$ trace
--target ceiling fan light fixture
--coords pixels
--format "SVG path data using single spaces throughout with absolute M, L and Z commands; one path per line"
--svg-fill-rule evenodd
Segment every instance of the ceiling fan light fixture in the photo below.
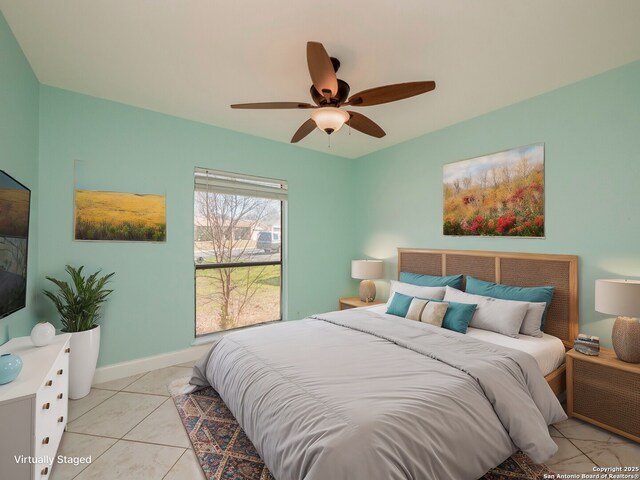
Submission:
M 316 109 L 311 113 L 311 117 L 315 122 L 318 128 L 329 135 L 339 130 L 349 119 L 350 115 L 345 111 L 335 107 L 323 107 Z

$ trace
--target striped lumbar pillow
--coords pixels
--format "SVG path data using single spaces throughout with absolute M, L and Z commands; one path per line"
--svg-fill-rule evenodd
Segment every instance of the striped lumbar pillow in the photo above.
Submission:
M 437 327 L 441 327 L 445 315 L 448 307 L 448 303 L 434 302 L 418 298 L 414 298 L 410 305 L 405 318 L 419 321 L 433 325 Z

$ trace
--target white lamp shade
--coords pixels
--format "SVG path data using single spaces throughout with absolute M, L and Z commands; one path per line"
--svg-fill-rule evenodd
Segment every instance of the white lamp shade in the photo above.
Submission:
M 345 111 L 335 107 L 324 107 L 313 110 L 311 114 L 311 117 L 315 122 L 319 129 L 329 134 L 338 131 L 351 116 Z
M 595 284 L 595 310 L 601 313 L 619 316 L 640 317 L 640 281 L 636 280 L 612 279 L 598 279 Z
M 379 279 L 383 277 L 383 262 L 380 260 L 352 260 L 351 275 L 353 279 Z

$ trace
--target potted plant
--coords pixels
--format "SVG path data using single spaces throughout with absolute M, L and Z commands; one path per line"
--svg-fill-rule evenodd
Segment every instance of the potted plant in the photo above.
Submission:
M 46 290 L 42 291 L 54 304 L 61 318 L 63 332 L 72 334 L 70 342 L 69 375 L 69 398 L 74 399 L 82 398 L 89 393 L 96 367 L 100 342 L 100 327 L 97 323 L 100 317 L 100 308 L 112 291 L 105 287 L 114 273 L 100 276 L 101 269 L 87 277 L 83 276 L 83 266 L 77 268 L 67 265 L 65 269 L 72 279 L 72 284 L 48 276 L 45 278 L 55 284 L 60 290 L 56 293 Z

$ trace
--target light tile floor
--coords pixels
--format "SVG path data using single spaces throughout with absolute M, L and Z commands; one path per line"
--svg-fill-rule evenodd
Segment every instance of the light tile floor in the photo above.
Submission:
M 640 445 L 630 440 L 576 419 L 572 418 L 550 427 L 550 432 L 559 449 L 555 456 L 546 463 L 555 473 L 569 474 L 594 473 L 593 467 L 607 467 L 640 466 Z
M 56 464 L 52 471 L 51 480 L 91 479 L 102 480 L 204 480 L 204 476 L 166 386 L 172 381 L 189 375 L 192 363 L 186 363 L 94 386 L 88 397 L 75 401 L 70 401 L 68 426 L 62 440 L 58 454 L 71 457 L 92 455 L 92 463 L 88 465 Z M 550 427 L 550 432 L 560 451 L 547 463 L 556 473 L 592 473 L 594 466 L 605 467 L 640 465 L 640 445 L 576 419 L 570 419 Z
M 79 400 L 69 402 L 69 422 L 57 454 L 69 457 L 92 457 L 92 463 L 74 466 L 70 463 L 54 464 L 50 480 L 117 480 L 204 480 L 204 476 L 167 388 L 170 381 L 190 375 L 193 361 L 93 386 L 89 395 Z

